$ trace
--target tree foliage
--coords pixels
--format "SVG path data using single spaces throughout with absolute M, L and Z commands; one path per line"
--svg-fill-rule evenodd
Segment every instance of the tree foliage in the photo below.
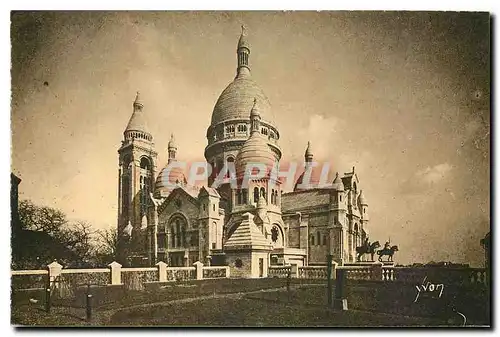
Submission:
M 65 213 L 57 209 L 45 206 L 39 206 L 28 200 L 22 200 L 19 204 L 19 218 L 22 231 L 16 234 L 13 243 L 13 265 L 17 267 L 38 265 L 40 267 L 56 259 L 66 267 L 89 267 L 101 265 L 116 256 L 116 235 L 110 230 L 101 231 L 93 229 L 91 225 L 84 221 L 73 222 L 68 220 Z

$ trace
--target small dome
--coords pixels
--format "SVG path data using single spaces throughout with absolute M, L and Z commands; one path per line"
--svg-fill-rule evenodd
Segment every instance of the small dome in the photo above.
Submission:
M 366 199 L 362 190 L 360 190 L 360 193 L 358 197 L 358 201 L 360 205 L 368 205 Z
M 170 167 L 167 164 L 160 172 L 156 180 L 155 185 L 155 194 L 163 197 L 166 196 L 174 189 L 178 186 L 183 186 L 187 185 L 187 180 L 184 174 L 183 169 L 177 166 Z
M 339 174 L 337 171 L 336 176 L 332 184 L 332 188 L 335 190 L 340 191 L 344 191 L 344 186 L 342 181 L 340 177 L 339 178 Z
M 247 165 L 258 164 L 264 164 L 267 169 L 267 174 L 269 174 L 276 162 L 275 156 L 267 142 L 267 140 L 259 132 L 253 132 L 241 148 L 235 160 L 236 177 L 240 178 L 244 176 Z

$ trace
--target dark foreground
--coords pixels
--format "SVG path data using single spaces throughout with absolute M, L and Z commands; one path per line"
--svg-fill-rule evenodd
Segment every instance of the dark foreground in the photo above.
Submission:
M 13 301 L 11 319 L 12 324 L 24 326 L 86 326 L 99 327 L 103 326 L 208 327 L 226 326 L 239 327 L 434 327 L 439 326 L 458 327 L 464 324 L 463 318 L 457 314 L 429 317 L 407 316 L 395 313 L 385 313 L 375 310 L 361 310 L 335 311 L 327 308 L 326 289 L 323 284 L 294 283 L 288 292 L 282 280 L 238 280 L 238 282 L 227 280 L 225 284 L 210 282 L 175 285 L 165 288 L 139 292 L 128 291 L 110 301 L 95 304 L 90 322 L 86 320 L 86 309 L 80 302 L 59 302 L 55 301 L 50 313 L 44 312 L 42 300 L 35 303 L 28 301 Z M 466 322 L 466 326 L 477 325 L 473 322 Z

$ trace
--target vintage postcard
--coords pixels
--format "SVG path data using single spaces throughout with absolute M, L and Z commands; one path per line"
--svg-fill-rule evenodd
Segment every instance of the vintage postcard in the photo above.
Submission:
M 490 220 L 490 142 L 491 14 L 484 12 L 346 11 L 12 11 L 11 16 L 11 211 L 11 324 L 15 326 L 208 327 L 491 327 Z

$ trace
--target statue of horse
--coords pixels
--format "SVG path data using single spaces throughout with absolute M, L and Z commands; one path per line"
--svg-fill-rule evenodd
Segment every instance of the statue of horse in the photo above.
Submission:
M 387 255 L 388 257 L 387 261 L 393 261 L 393 256 L 396 251 L 398 251 L 398 247 L 399 246 L 395 245 L 393 246 L 392 246 L 388 249 L 382 249 L 377 251 L 377 253 L 379 256 L 378 261 L 382 261 L 382 256 Z
M 357 256 L 357 260 L 359 263 L 361 256 L 363 256 L 365 254 L 371 254 L 371 259 L 373 262 L 373 259 L 376 249 L 380 247 L 380 245 L 379 241 L 376 241 L 367 246 L 365 245 L 357 247 L 356 248 Z

